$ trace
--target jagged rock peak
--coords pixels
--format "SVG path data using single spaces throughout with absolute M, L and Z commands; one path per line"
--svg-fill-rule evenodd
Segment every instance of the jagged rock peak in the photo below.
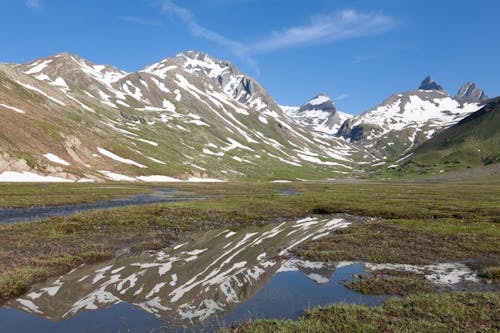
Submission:
M 300 107 L 299 112 L 316 109 L 317 110 L 321 110 L 333 113 L 336 112 L 336 108 L 333 101 L 332 100 L 328 94 L 324 93 L 320 93 Z
M 456 98 L 465 102 L 470 102 L 472 103 L 477 102 L 481 102 L 485 101 L 489 99 L 488 95 L 482 90 L 476 86 L 475 82 L 467 81 L 458 91 L 454 98 Z
M 427 76 L 421 83 L 418 89 L 423 90 L 437 90 L 443 92 L 445 91 L 444 88 L 435 81 L 429 76 Z

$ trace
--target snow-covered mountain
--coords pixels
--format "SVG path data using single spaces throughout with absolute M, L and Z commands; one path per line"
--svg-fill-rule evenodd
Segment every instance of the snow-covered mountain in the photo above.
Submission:
M 0 115 L 4 121 L 0 125 L 0 180 L 26 179 L 57 180 L 177 180 L 243 179 L 300 179 L 323 178 L 349 173 L 357 161 L 371 158 L 364 150 L 337 139 L 309 131 L 289 119 L 260 84 L 240 71 L 230 62 L 216 59 L 200 52 L 188 51 L 166 59 L 133 73 L 127 73 L 111 66 L 98 65 L 72 54 L 64 53 L 34 61 L 24 65 L 0 65 Z
M 198 51 L 188 51 L 160 61 L 136 72 L 129 73 L 108 65 L 98 65 L 70 53 L 63 53 L 21 65 L 0 64 L 0 181 L 92 181 L 113 180 L 136 181 L 205 181 L 238 179 L 267 180 L 323 179 L 356 173 L 361 166 L 376 162 L 377 158 L 397 157 L 475 111 L 488 96 L 474 84 L 468 81 L 453 98 L 438 84 L 428 76 L 422 83 L 420 89 L 393 95 L 379 106 L 353 118 L 337 110 L 332 100 L 325 94 L 318 95 L 300 107 L 280 107 L 259 83 L 239 70 L 231 62 L 217 59 Z
M 301 106 L 300 107 L 286 106 L 281 106 L 282 110 L 291 118 L 300 124 L 315 131 L 325 133 L 332 135 L 337 133 L 344 121 L 352 117 L 352 115 L 338 111 L 332 99 L 327 94 L 323 93 L 316 96 Z
M 337 135 L 346 139 L 351 142 L 359 142 L 375 151 L 379 151 L 379 156 L 397 156 L 412 147 L 432 137 L 435 133 L 455 124 L 468 115 L 478 110 L 481 105 L 477 102 L 469 102 L 452 97 L 438 84 L 428 76 L 421 84 L 418 90 L 409 91 L 393 95 L 378 106 L 350 119 L 343 123 Z

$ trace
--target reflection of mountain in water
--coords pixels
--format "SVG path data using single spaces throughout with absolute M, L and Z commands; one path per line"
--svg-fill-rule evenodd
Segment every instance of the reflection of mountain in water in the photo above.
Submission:
M 340 218 L 328 219 L 313 218 L 260 227 L 252 227 L 236 232 L 228 230 L 209 231 L 203 234 L 196 234 L 193 241 L 177 245 L 172 249 L 132 258 L 123 258 L 107 264 L 80 267 L 55 280 L 34 289 L 24 297 L 11 301 L 8 306 L 18 308 L 33 314 L 57 321 L 69 318 L 83 311 L 102 309 L 121 302 L 130 303 L 165 320 L 173 318 L 180 321 L 202 321 L 215 314 L 219 315 L 226 313 L 258 292 L 277 271 L 299 270 L 318 283 L 327 283 L 334 271 L 322 264 L 292 259 L 286 260 L 282 259 L 290 249 L 307 240 L 313 240 L 324 236 L 336 229 L 348 227 L 349 223 Z

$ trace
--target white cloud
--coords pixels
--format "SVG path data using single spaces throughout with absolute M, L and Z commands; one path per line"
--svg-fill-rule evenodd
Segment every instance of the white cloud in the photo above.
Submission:
M 395 19 L 376 12 L 361 13 L 355 10 L 345 10 L 326 15 L 313 16 L 310 23 L 306 25 L 290 27 L 282 30 L 273 32 L 268 36 L 262 38 L 253 43 L 244 43 L 230 39 L 218 33 L 200 25 L 191 11 L 176 4 L 171 0 L 163 0 L 160 7 L 165 13 L 174 15 L 183 21 L 192 35 L 214 42 L 227 48 L 237 56 L 258 71 L 256 63 L 251 56 L 287 48 L 338 41 L 377 34 L 391 29 L 395 24 Z
M 252 48 L 253 52 L 258 53 L 263 53 L 280 49 L 305 45 L 324 43 L 372 35 L 386 31 L 394 26 L 394 20 L 390 17 L 377 13 L 372 12 L 368 13 L 363 13 L 353 10 L 345 10 L 328 15 L 323 15 L 312 18 L 310 23 L 306 25 L 291 27 L 280 31 L 274 32 L 269 36 L 254 44 Z
M 183 21 L 192 35 L 209 40 L 218 44 L 226 47 L 232 51 L 237 56 L 258 71 L 255 61 L 247 55 L 247 47 L 238 42 L 225 37 L 200 25 L 193 14 L 187 9 L 179 6 L 169 0 L 165 0 L 161 2 L 161 7 L 164 12 L 175 15 Z
M 25 2 L 24 2 L 27 7 L 32 10 L 40 10 L 42 7 L 42 1 L 40 0 L 25 0 Z
M 227 38 L 198 24 L 195 17 L 190 11 L 185 8 L 179 6 L 169 0 L 162 1 L 162 7 L 163 11 L 173 14 L 180 18 L 187 26 L 190 32 L 195 36 L 203 38 L 217 43 L 223 45 L 228 46 L 232 48 L 239 48 L 242 46 L 240 44 Z
M 118 19 L 125 22 L 138 24 L 142 25 L 157 26 L 162 26 L 162 22 L 158 20 L 147 18 L 128 16 L 119 16 Z

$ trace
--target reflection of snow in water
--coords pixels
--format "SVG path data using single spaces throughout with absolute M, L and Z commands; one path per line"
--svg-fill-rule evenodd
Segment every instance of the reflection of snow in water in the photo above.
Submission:
M 83 266 L 22 298 L 12 301 L 11 305 L 32 313 L 43 314 L 53 318 L 68 318 L 82 311 L 99 309 L 121 302 L 133 304 L 146 311 L 160 317 L 177 317 L 184 320 L 204 320 L 217 313 L 225 311 L 249 298 L 264 285 L 274 273 L 289 270 L 306 270 L 310 278 L 320 283 L 328 282 L 328 278 L 313 270 L 323 268 L 323 264 L 297 260 L 282 260 L 282 256 L 287 254 L 290 249 L 313 237 L 321 237 L 336 229 L 346 227 L 350 224 L 342 219 L 323 219 L 316 217 L 309 217 L 301 220 L 260 227 L 253 227 L 238 231 L 225 230 L 221 231 L 210 231 L 204 234 L 200 234 L 191 242 L 184 242 L 169 249 L 136 258 L 123 258 L 113 263 L 95 268 Z
M 83 311 L 101 309 L 121 302 L 132 304 L 160 318 L 173 318 L 190 322 L 202 321 L 230 310 L 254 296 L 277 273 L 300 272 L 319 285 L 327 285 L 336 269 L 360 266 L 354 263 L 344 262 L 334 265 L 285 257 L 291 249 L 305 241 L 326 236 L 335 230 L 347 227 L 350 223 L 343 219 L 310 217 L 301 220 L 272 225 L 246 228 L 239 231 L 223 230 L 214 230 L 195 235 L 192 241 L 180 243 L 172 248 L 132 258 L 121 258 L 112 263 L 80 267 L 59 278 L 36 289 L 24 297 L 11 301 L 8 305 L 35 314 L 57 319 L 67 319 Z M 463 280 L 475 281 L 475 276 L 463 264 L 441 264 L 422 266 L 362 263 L 367 270 L 384 269 L 396 269 L 425 273 L 430 281 L 440 284 L 454 284 Z
M 417 266 L 419 265 L 397 264 L 389 264 L 391 263 L 381 264 L 363 263 L 364 267 L 371 271 L 384 269 L 393 270 L 407 271 L 415 273 L 424 274 L 427 279 L 431 282 L 441 286 L 452 285 L 465 281 L 478 282 L 479 280 L 476 274 L 470 270 L 467 266 L 461 263 L 441 263 L 429 265 Z

